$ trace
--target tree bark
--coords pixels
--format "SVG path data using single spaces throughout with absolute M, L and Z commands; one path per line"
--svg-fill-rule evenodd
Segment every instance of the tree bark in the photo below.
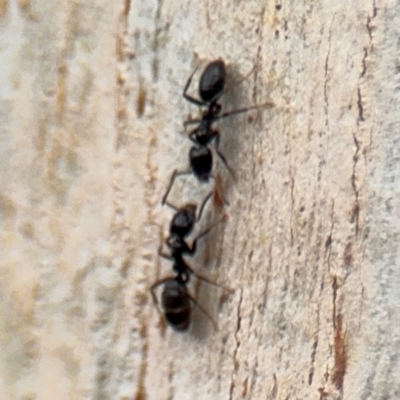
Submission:
M 263 0 L 234 1 L 143 0 L 107 1 L 0 0 L 0 104 L 1 142 L 0 233 L 1 237 L 0 270 L 0 399 L 393 399 L 400 398 L 400 287 L 400 134 L 400 41 L 400 3 L 395 1 L 278 2 Z M 227 219 L 202 240 L 191 264 L 195 271 L 231 291 L 192 279 L 189 290 L 218 326 L 216 331 L 207 315 L 194 305 L 192 326 L 182 335 L 169 328 L 153 303 L 148 289 L 153 283 L 172 274 L 171 265 L 158 256 L 174 211 L 160 204 L 173 169 L 187 170 L 190 144 L 182 122 L 200 111 L 181 97 L 185 81 L 198 66 L 190 92 L 196 96 L 199 74 L 207 62 L 222 57 L 228 68 L 227 90 L 221 100 L 225 111 L 273 101 L 274 108 L 262 108 L 220 120 L 221 150 L 235 171 L 236 183 L 216 159 L 215 175 L 230 205 L 222 208 L 217 195 L 206 208 L 198 230 L 227 215 Z M 200 203 L 213 185 L 204 186 L 191 177 L 181 177 L 171 191 L 171 201 L 178 206 L 188 201 Z

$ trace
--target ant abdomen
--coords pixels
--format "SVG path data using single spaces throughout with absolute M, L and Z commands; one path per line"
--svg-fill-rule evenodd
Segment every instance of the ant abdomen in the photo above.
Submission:
M 165 317 L 169 325 L 174 329 L 178 331 L 186 331 L 190 325 L 191 319 L 191 301 L 186 288 L 185 284 L 176 279 L 171 279 L 166 281 L 162 292 L 162 305 Z
M 193 147 L 190 149 L 189 156 L 193 172 L 197 176 L 200 181 L 204 182 L 208 181 L 211 173 L 213 160 L 212 159 L 212 154 L 210 149 L 206 146 L 200 146 L 198 147 Z

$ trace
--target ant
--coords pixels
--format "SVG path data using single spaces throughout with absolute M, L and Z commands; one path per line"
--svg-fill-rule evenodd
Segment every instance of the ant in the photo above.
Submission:
M 215 180 L 215 177 L 211 174 L 213 161 L 212 154 L 208 146 L 215 139 L 215 150 L 218 156 L 230 173 L 233 178 L 235 178 L 234 172 L 230 167 L 225 157 L 219 150 L 220 138 L 220 134 L 217 129 L 213 129 L 212 125 L 218 120 L 236 114 L 245 112 L 262 107 L 273 106 L 273 103 L 269 102 L 259 105 L 230 111 L 220 114 L 222 109 L 221 105 L 218 101 L 224 92 L 226 77 L 226 68 L 223 60 L 219 59 L 211 62 L 206 66 L 200 78 L 198 91 L 200 99 L 196 99 L 187 93 L 197 68 L 195 70 L 188 79 L 183 91 L 183 97 L 188 101 L 201 107 L 206 107 L 200 119 L 191 119 L 184 122 L 185 126 L 193 124 L 199 124 L 189 134 L 189 139 L 195 144 L 191 148 L 189 154 L 189 160 L 191 171 L 183 171 L 179 172 L 175 170 L 172 175 L 166 192 L 162 200 L 162 204 L 165 204 L 167 198 L 177 176 L 186 175 L 193 173 L 200 182 L 208 182 L 210 178 Z M 225 204 L 229 203 L 220 196 Z
M 206 235 L 217 224 L 221 222 L 221 220 L 198 235 L 194 240 L 191 247 L 186 243 L 185 239 L 192 231 L 195 223 L 201 218 L 202 211 L 212 194 L 212 192 L 206 196 L 201 206 L 198 217 L 196 219 L 196 212 L 197 206 L 193 204 L 189 204 L 179 209 L 169 203 L 166 204 L 177 211 L 174 216 L 170 225 L 170 234 L 166 241 L 166 243 L 172 254 L 168 255 L 159 252 L 160 256 L 173 262 L 173 271 L 177 276 L 165 278 L 154 283 L 151 287 L 151 291 L 154 303 L 158 304 L 157 298 L 155 294 L 155 290 L 159 285 L 164 285 L 161 296 L 161 302 L 165 317 L 169 325 L 177 331 L 186 331 L 190 325 L 191 319 L 191 303 L 194 303 L 204 313 L 208 316 L 216 329 L 216 323 L 206 311 L 196 301 L 189 293 L 186 286 L 189 282 L 191 274 L 198 279 L 219 287 L 217 284 L 197 274 L 193 270 L 186 262 L 183 257 L 184 254 L 192 255 L 196 252 L 197 244 L 197 240 Z

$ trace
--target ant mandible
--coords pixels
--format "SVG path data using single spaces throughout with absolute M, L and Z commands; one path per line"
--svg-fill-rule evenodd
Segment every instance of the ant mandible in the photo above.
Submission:
M 207 107 L 200 119 L 191 119 L 184 122 L 185 126 L 193 124 L 199 124 L 189 134 L 189 139 L 195 144 L 191 148 L 189 154 L 190 171 L 183 171 L 179 172 L 175 170 L 172 175 L 166 192 L 161 203 L 164 204 L 167 198 L 177 176 L 186 175 L 193 173 L 201 182 L 207 182 L 211 179 L 216 179 L 211 173 L 213 164 L 212 153 L 208 146 L 215 139 L 215 150 L 218 156 L 234 178 L 234 172 L 230 167 L 225 157 L 219 150 L 220 138 L 220 134 L 218 130 L 212 128 L 213 123 L 220 119 L 236 114 L 242 113 L 262 107 L 272 106 L 274 103 L 268 102 L 260 105 L 234 110 L 220 114 L 222 108 L 218 101 L 224 92 L 226 77 L 226 69 L 224 61 L 219 59 L 209 63 L 204 70 L 200 78 L 199 85 L 199 95 L 200 99 L 196 99 L 187 93 L 197 68 L 188 79 L 183 91 L 183 97 L 188 101 L 201 107 Z M 219 192 L 221 198 L 225 204 L 230 204 L 223 198 Z
M 194 272 L 192 268 L 187 264 L 183 257 L 184 254 L 193 255 L 197 247 L 197 240 L 209 233 L 212 228 L 223 220 L 219 221 L 198 235 L 194 240 L 191 247 L 185 242 L 185 237 L 187 237 L 193 229 L 195 222 L 199 220 L 205 205 L 213 193 L 209 193 L 201 205 L 198 217 L 196 219 L 196 205 L 189 204 L 179 209 L 168 203 L 169 206 L 176 210 L 175 214 L 170 225 L 170 234 L 166 241 L 166 243 L 171 252 L 171 256 L 159 252 L 160 256 L 173 262 L 173 270 L 177 276 L 165 278 L 154 283 L 151 287 L 151 291 L 154 303 L 158 304 L 155 290 L 159 285 L 164 285 L 161 296 L 161 302 L 164 315 L 169 325 L 177 331 L 186 331 L 190 325 L 191 319 L 191 303 L 193 303 L 204 313 L 208 316 L 216 329 L 216 324 L 206 310 L 202 308 L 190 294 L 187 289 L 187 285 L 190 279 L 190 275 L 194 275 L 198 279 L 219 287 L 221 286 Z

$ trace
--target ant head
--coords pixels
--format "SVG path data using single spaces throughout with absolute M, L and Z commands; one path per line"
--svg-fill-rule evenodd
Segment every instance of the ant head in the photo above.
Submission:
M 193 228 L 194 224 L 196 220 L 196 214 L 197 206 L 194 204 L 188 204 L 177 211 L 172 220 L 170 226 L 170 231 L 171 235 L 175 235 L 180 238 L 183 238 L 190 234 Z
M 199 84 L 199 96 L 206 104 L 217 98 L 222 94 L 224 88 L 226 77 L 226 70 L 224 62 L 220 59 L 208 63 L 201 76 Z

